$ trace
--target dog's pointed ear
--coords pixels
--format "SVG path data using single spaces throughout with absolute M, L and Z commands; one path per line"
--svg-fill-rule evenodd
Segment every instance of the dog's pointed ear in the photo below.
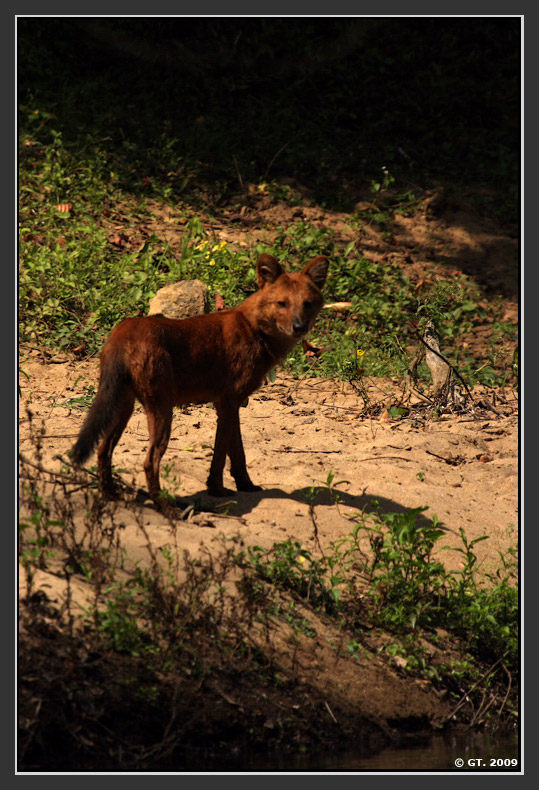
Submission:
M 260 289 L 262 289 L 265 285 L 273 283 L 284 271 L 282 267 L 274 257 L 265 253 L 259 257 L 257 265 L 257 282 Z
M 321 291 L 326 280 L 329 264 L 328 258 L 324 256 L 317 256 L 308 263 L 303 269 L 302 273 L 308 276 Z

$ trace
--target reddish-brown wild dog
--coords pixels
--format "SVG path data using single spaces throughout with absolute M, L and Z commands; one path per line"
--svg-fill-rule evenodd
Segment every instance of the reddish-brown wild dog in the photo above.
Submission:
M 139 400 L 148 416 L 149 447 L 144 466 L 150 497 L 161 506 L 159 473 L 161 459 L 166 450 L 170 436 L 173 407 L 190 403 L 213 402 L 217 413 L 217 432 L 207 485 L 210 494 L 222 496 L 228 493 L 223 486 L 223 472 L 227 454 L 230 459 L 230 470 L 239 491 L 257 491 L 261 488 L 253 484 L 248 474 L 240 429 L 239 408 L 246 398 L 261 385 L 266 375 L 310 329 L 323 304 L 322 288 L 325 282 L 329 263 L 327 257 L 319 256 L 310 261 L 300 273 L 287 273 L 273 256 L 262 254 L 257 263 L 257 281 L 260 289 L 235 308 L 179 320 L 156 315 L 125 319 L 114 328 L 101 354 L 100 378 L 98 391 L 70 455 L 75 465 L 82 465 L 100 439 L 97 455 L 99 476 L 103 492 L 113 496 L 112 455 L 133 411 L 135 399 Z

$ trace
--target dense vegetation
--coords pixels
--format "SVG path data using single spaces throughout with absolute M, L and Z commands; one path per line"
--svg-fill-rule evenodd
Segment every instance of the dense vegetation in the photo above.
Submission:
M 272 199 L 298 200 L 297 194 L 279 180 L 291 176 L 309 189 L 319 205 L 349 211 L 351 227 L 374 222 L 390 237 L 394 213 L 415 211 L 425 188 L 470 190 L 477 204 L 503 222 L 516 223 L 518 196 L 519 23 L 517 19 L 228 20 L 28 19 L 19 20 L 20 172 L 20 338 L 71 350 L 84 344 L 88 352 L 98 351 L 108 330 L 122 317 L 147 309 L 148 299 L 166 282 L 197 276 L 233 305 L 253 289 L 257 249 L 233 248 L 215 241 L 211 228 L 227 206 L 245 200 L 247 185 L 264 188 Z M 332 349 L 317 367 L 319 374 L 349 377 L 356 364 L 356 351 L 369 348 L 362 373 L 402 375 L 410 362 L 404 350 L 415 342 L 415 326 L 434 305 L 454 359 L 472 376 L 489 383 L 504 383 L 517 370 L 493 351 L 500 337 L 514 341 L 515 329 L 501 321 L 499 301 L 484 305 L 474 284 L 459 277 L 442 294 L 427 292 L 418 297 L 415 286 L 396 263 L 374 264 L 354 242 L 341 248 L 329 230 L 298 223 L 280 230 L 269 251 L 289 257 L 298 265 L 319 252 L 331 255 L 332 269 L 326 299 L 352 298 L 353 308 L 346 321 L 337 315 L 320 327 L 321 344 Z M 184 229 L 180 251 L 151 233 L 135 250 L 110 238 L 110 228 L 141 226 L 152 214 L 153 200 L 174 206 Z M 487 321 L 495 323 L 488 363 L 461 355 L 460 340 L 466 331 Z M 370 195 L 370 209 L 357 209 L 359 196 Z M 295 371 L 303 371 L 305 360 L 296 360 Z

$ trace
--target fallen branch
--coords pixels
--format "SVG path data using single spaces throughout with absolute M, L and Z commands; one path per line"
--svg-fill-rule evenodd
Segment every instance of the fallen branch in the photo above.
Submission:
M 509 695 L 512 685 L 512 678 L 511 674 L 505 665 L 506 664 L 501 664 L 506 673 L 508 677 L 508 685 L 507 690 L 499 710 L 498 713 L 498 717 L 500 717 Z
M 333 303 L 324 304 L 323 309 L 327 309 L 332 310 L 336 312 L 345 312 L 353 307 L 353 302 L 335 302 Z
M 41 472 L 49 475 L 54 478 L 62 478 L 71 482 L 73 482 L 72 478 L 68 475 L 61 472 L 58 472 L 45 469 L 41 464 L 37 464 L 31 461 L 24 456 L 20 452 L 19 459 L 23 465 L 27 465 L 31 467 L 36 469 Z M 97 478 L 97 474 L 87 469 L 83 470 L 95 478 Z M 66 463 L 62 458 L 57 456 L 58 459 L 64 463 Z
M 277 158 L 288 146 L 290 142 L 287 142 L 279 149 L 270 161 L 265 171 L 263 180 L 265 181 L 267 178 L 270 170 Z
M 431 451 L 427 449 L 426 453 L 435 457 L 441 460 L 450 465 L 454 465 L 455 466 L 460 464 L 462 460 L 460 457 L 454 458 L 447 458 Z
M 327 701 L 325 701 L 325 705 L 331 717 L 336 724 L 338 724 L 338 722 L 331 709 Z
M 470 688 L 464 693 L 456 706 L 447 717 L 443 720 L 442 725 L 446 723 L 455 716 L 455 715 L 462 706 L 469 696 L 470 693 L 475 690 L 480 683 L 488 677 L 500 663 L 502 663 L 504 658 L 508 655 L 509 651 L 506 651 Z

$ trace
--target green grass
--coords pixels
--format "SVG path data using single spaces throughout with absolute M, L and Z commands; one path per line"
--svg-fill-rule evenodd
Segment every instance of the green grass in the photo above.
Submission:
M 160 287 L 180 279 L 198 278 L 206 283 L 213 298 L 219 292 L 231 307 L 256 289 L 255 262 L 262 250 L 302 267 L 314 255 L 327 254 L 332 260 L 325 301 L 351 301 L 352 307 L 344 318 L 325 311 L 319 318 L 313 338 L 328 351 L 314 364 L 299 350 L 292 353 L 287 366 L 296 375 L 313 374 L 344 378 L 364 376 L 404 376 L 410 361 L 409 349 L 417 342 L 411 322 L 435 314 L 446 342 L 458 349 L 462 334 L 484 321 L 486 310 L 477 306 L 477 295 L 465 279 L 450 286 L 440 286 L 419 300 L 413 283 L 396 263 L 376 263 L 363 256 L 355 243 L 336 244 L 331 231 L 300 223 L 278 229 L 273 244 L 255 245 L 247 250 L 216 241 L 196 213 L 184 222 L 181 249 L 175 248 L 152 234 L 134 252 L 112 242 L 103 220 L 112 211 L 121 212 L 120 227 L 134 227 L 145 219 L 144 201 L 133 203 L 120 189 L 106 188 L 107 166 L 97 158 L 89 162 L 84 151 L 80 159 L 67 151 L 58 135 L 49 146 L 27 150 L 21 172 L 19 311 L 19 339 L 69 351 L 84 344 L 88 353 L 97 353 L 114 324 L 126 316 L 147 312 L 148 303 Z M 495 384 L 502 374 L 496 361 L 482 370 L 482 379 Z M 499 323 L 497 338 L 510 335 L 514 328 Z M 73 206 L 67 214 L 55 208 L 65 202 Z M 363 352 L 358 370 L 358 351 Z

